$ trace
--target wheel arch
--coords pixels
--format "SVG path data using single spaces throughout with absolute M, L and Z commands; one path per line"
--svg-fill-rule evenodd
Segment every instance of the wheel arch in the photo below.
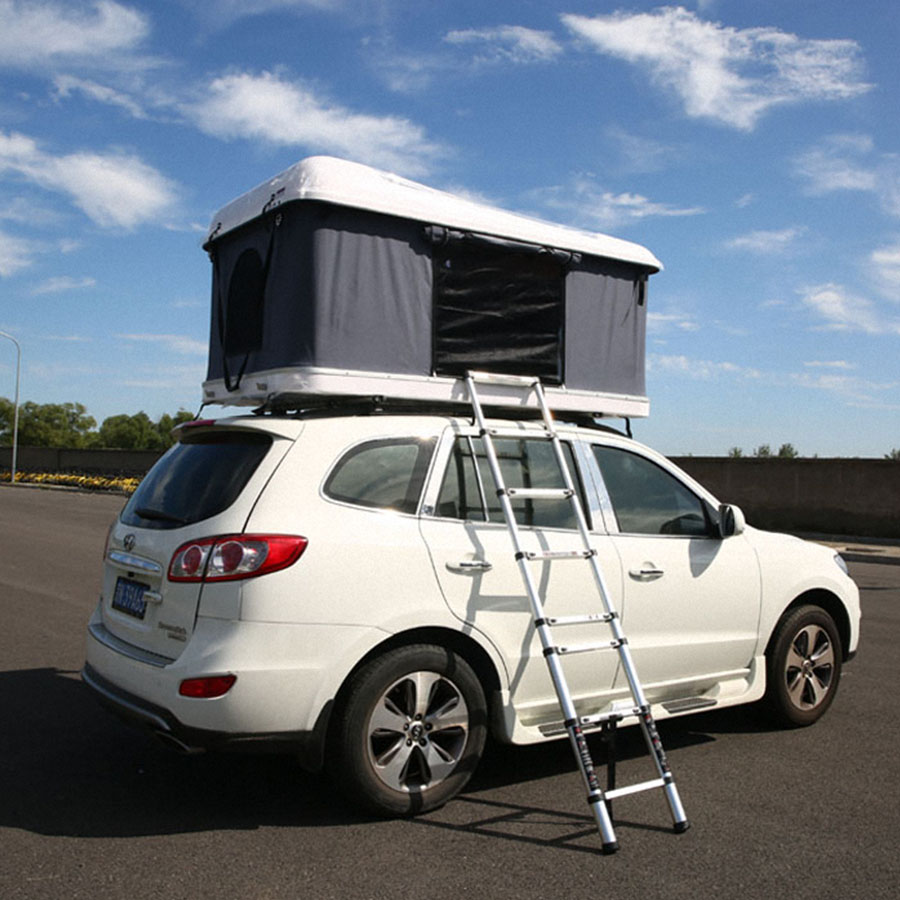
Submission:
M 501 679 L 497 667 L 487 651 L 474 639 L 458 631 L 441 627 L 420 627 L 394 634 L 370 649 L 347 674 L 335 696 L 329 712 L 333 724 L 335 710 L 339 710 L 356 673 L 374 659 L 392 650 L 416 644 L 431 644 L 444 647 L 456 653 L 470 665 L 482 686 L 491 714 L 496 695 L 501 689 Z M 329 726 L 329 737 L 332 730 Z
M 775 624 L 769 637 L 765 652 L 768 657 L 771 650 L 778 628 L 778 624 L 789 614 L 797 608 L 808 605 L 817 606 L 829 614 L 837 627 L 841 643 L 841 656 L 843 662 L 847 662 L 850 657 L 849 651 L 851 636 L 851 628 L 849 615 L 844 605 L 836 595 L 826 589 L 813 589 L 803 593 L 793 600 L 782 612 Z

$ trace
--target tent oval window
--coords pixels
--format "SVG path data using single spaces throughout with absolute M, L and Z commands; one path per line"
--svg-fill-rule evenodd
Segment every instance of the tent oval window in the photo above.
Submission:
M 266 277 L 266 268 L 258 251 L 254 248 L 246 248 L 239 256 L 234 266 L 229 283 L 225 311 L 224 350 L 226 356 L 246 354 L 261 349 L 262 344 Z

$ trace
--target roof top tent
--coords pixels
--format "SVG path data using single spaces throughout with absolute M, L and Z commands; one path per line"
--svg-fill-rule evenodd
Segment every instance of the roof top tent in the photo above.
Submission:
M 499 210 L 358 164 L 327 157 L 311 157 L 233 201 L 216 214 L 206 246 L 213 263 L 212 310 L 208 374 L 203 386 L 205 403 L 258 406 L 277 398 L 297 404 L 329 397 L 376 397 L 437 405 L 467 400 L 461 377 L 468 370 L 541 377 L 550 408 L 596 416 L 645 416 L 649 411 L 644 375 L 647 276 L 662 267 L 652 253 L 636 244 Z M 524 403 L 520 392 L 502 386 L 484 386 L 482 402 L 505 407 Z

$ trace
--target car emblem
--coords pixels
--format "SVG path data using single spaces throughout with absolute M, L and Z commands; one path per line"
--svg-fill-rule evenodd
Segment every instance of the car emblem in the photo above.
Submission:
M 123 543 L 125 550 L 131 552 L 134 548 L 136 543 L 136 539 L 134 533 L 130 533 L 125 536 Z

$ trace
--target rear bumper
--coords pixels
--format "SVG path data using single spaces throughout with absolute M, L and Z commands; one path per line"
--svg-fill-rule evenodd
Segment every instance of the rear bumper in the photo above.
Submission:
M 298 756 L 302 766 L 311 771 L 319 771 L 323 767 L 325 738 L 331 707 L 330 703 L 323 708 L 312 731 L 257 733 L 239 733 L 223 732 L 192 727 L 184 724 L 169 710 L 153 704 L 122 689 L 105 678 L 87 662 L 81 673 L 82 680 L 102 705 L 122 720 L 148 731 L 167 745 L 184 753 L 195 754 L 209 750 L 263 753 L 290 753 Z

